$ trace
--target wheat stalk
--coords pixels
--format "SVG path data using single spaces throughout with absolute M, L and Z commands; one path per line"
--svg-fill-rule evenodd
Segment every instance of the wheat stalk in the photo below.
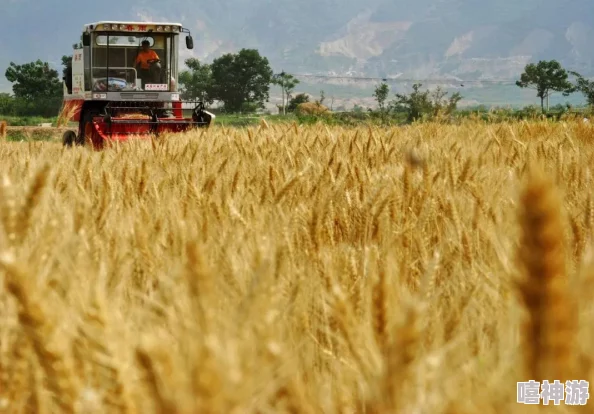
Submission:
M 525 363 L 525 373 L 531 378 L 543 379 L 552 378 L 564 381 L 572 378 L 574 358 L 573 347 L 575 332 L 575 304 L 570 295 L 565 258 L 564 228 L 561 213 L 561 199 L 553 182 L 541 171 L 537 171 L 531 173 L 521 195 L 521 208 L 520 223 L 522 232 L 518 254 L 524 275 L 519 287 L 523 301 L 528 313 L 523 332 Z

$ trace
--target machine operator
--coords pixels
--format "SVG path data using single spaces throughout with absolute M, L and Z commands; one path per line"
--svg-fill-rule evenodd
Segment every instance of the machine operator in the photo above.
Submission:
M 155 51 L 150 49 L 150 43 L 147 39 L 142 42 L 142 49 L 137 56 L 135 61 L 135 65 L 140 78 L 142 81 L 142 88 L 144 89 L 146 83 L 156 82 L 160 78 L 161 66 L 159 59 L 159 57 Z

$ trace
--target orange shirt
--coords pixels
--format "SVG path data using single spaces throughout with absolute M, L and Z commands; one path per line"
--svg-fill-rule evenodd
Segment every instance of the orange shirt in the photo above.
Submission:
M 147 62 L 150 60 L 155 59 L 159 59 L 159 57 L 156 53 L 155 51 L 151 50 L 148 51 L 140 51 L 136 59 L 135 64 L 136 65 L 140 62 L 142 70 L 143 69 L 149 69 L 149 65 Z

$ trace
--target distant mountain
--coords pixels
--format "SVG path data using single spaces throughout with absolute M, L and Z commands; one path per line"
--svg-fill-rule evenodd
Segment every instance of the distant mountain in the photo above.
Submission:
M 181 46 L 182 58 L 193 56 L 209 61 L 221 54 L 252 46 L 269 58 L 274 69 L 297 73 L 415 78 L 506 79 L 516 78 L 528 62 L 543 59 L 558 59 L 565 66 L 589 76 L 594 75 L 594 20 L 594 3 L 590 0 L 500 0 L 489 2 L 478 0 L 305 0 L 294 1 L 282 0 L 230 0 L 215 2 L 200 0 L 138 0 L 130 2 L 107 0 L 81 5 L 80 1 L 41 2 L 37 0 L 0 0 L 3 4 L 0 19 L 0 68 L 4 71 L 10 61 L 23 62 L 41 58 L 59 66 L 61 55 L 69 54 L 71 45 L 78 40 L 83 24 L 104 19 L 125 20 L 178 20 L 193 31 L 196 47 L 191 53 Z M 2 75 L 0 89 L 10 88 Z

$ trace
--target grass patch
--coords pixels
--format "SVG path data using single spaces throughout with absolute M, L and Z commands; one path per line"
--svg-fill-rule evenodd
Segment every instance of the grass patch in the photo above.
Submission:
M 0 116 L 0 121 L 6 121 L 8 126 L 37 126 L 44 123 L 51 123 L 54 128 L 57 122 L 57 117 L 48 118 L 40 117 L 29 117 L 7 116 Z

